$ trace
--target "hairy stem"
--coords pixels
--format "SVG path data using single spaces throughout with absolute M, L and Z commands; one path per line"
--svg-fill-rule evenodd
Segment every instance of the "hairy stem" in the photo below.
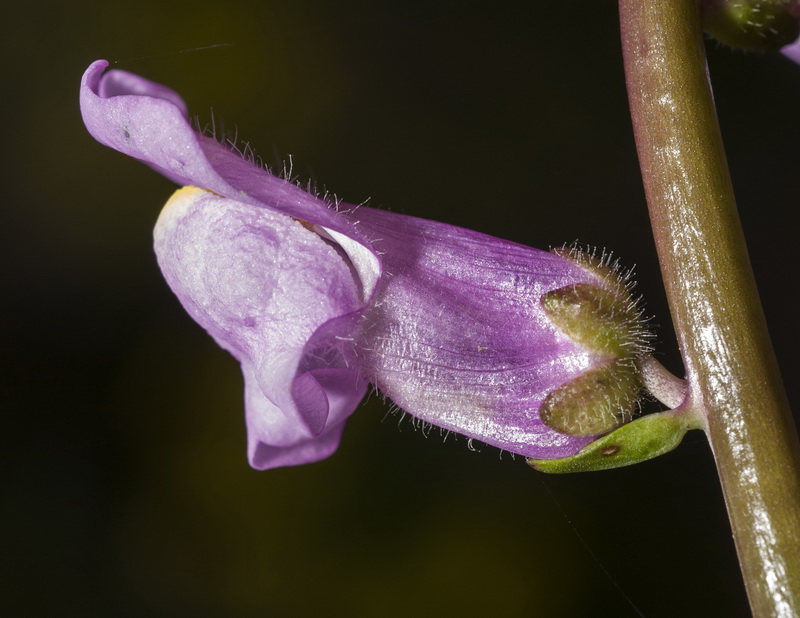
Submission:
M 719 474 L 751 607 L 756 616 L 800 616 L 800 448 L 765 324 L 740 225 L 709 84 L 696 0 L 620 0 L 621 26 L 626 76 L 635 134 L 651 220 L 668 298 L 687 374 L 687 402 L 702 412 Z

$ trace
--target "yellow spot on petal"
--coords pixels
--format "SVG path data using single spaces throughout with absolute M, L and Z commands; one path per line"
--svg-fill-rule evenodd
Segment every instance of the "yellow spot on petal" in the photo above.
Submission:
M 168 209 L 184 204 L 188 202 L 192 202 L 199 198 L 201 193 L 212 193 L 202 189 L 192 186 L 184 186 L 175 191 L 169 198 L 164 207 L 162 213 Z

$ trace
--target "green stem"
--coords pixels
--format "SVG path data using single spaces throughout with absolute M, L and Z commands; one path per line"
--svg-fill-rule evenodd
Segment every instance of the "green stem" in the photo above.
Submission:
M 751 607 L 755 616 L 800 616 L 800 449 L 763 316 L 742 233 L 709 84 L 696 0 L 620 0 L 621 25 L 626 77 L 636 140 L 653 230 L 670 307 L 686 369 L 688 389 L 687 402 L 702 411 L 721 482 Z

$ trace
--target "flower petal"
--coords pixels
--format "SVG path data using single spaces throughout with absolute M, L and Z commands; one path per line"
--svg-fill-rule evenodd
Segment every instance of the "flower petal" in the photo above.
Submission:
M 363 308 L 359 284 L 337 247 L 292 218 L 188 186 L 176 192 L 165 207 L 155 228 L 155 250 L 166 280 L 189 314 L 241 363 L 245 379 L 249 449 L 252 465 L 261 468 L 305 462 L 325 457 L 337 446 L 344 420 L 353 412 L 366 391 L 366 383 L 355 368 L 351 334 Z
M 792 43 L 781 48 L 781 53 L 794 62 L 800 64 L 800 38 L 798 40 Z
M 372 232 L 374 246 L 382 252 L 385 274 L 379 293 L 380 303 L 369 309 L 359 341 L 360 363 L 368 380 L 408 413 L 423 420 L 516 453 L 535 458 L 553 458 L 572 455 L 593 438 L 566 436 L 545 426 L 538 416 L 538 408 L 550 392 L 606 359 L 570 340 L 547 318 L 539 301 L 545 292 L 580 282 L 603 286 L 603 278 L 563 257 L 445 224 L 363 208 L 357 212 L 363 228 Z
M 329 420 L 322 432 L 310 439 L 301 425 L 287 418 L 283 411 L 265 397 L 249 367 L 244 365 L 246 420 L 248 431 L 248 459 L 253 468 L 261 470 L 284 466 L 297 465 L 314 462 L 329 457 L 338 447 L 345 426 L 344 422 L 363 396 L 363 389 L 358 395 L 357 400 L 353 404 L 353 394 L 346 387 L 347 381 L 335 381 L 334 386 L 346 388 L 328 389 L 332 394 L 342 396 L 341 401 L 333 398 Z
M 81 113 L 88 130 L 99 142 L 146 163 L 179 185 L 196 186 L 250 205 L 270 209 L 327 229 L 351 240 L 344 248 L 361 280 L 365 299 L 370 298 L 380 276 L 380 262 L 367 241 L 352 223 L 318 198 L 302 190 L 289 181 L 277 177 L 244 158 L 241 154 L 192 129 L 187 119 L 186 107 L 179 95 L 168 88 L 127 72 L 116 70 L 105 72 L 108 62 L 100 59 L 87 68 L 82 80 L 80 92 Z

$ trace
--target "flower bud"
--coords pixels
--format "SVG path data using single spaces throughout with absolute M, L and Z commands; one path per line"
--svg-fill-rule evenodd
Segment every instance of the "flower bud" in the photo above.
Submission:
M 776 51 L 798 39 L 800 35 L 800 4 L 795 0 L 704 0 L 701 5 L 703 27 L 705 32 L 717 40 L 732 47 L 753 51 Z

